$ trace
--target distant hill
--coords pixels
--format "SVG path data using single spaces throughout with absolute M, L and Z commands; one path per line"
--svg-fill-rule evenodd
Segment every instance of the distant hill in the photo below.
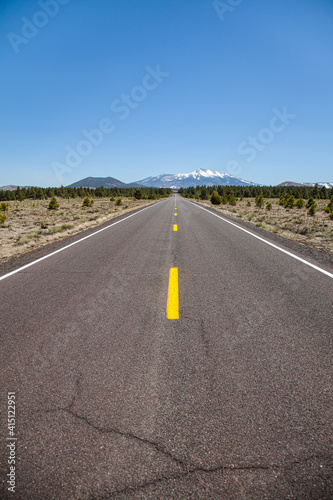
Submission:
M 217 185 L 258 186 L 255 183 L 238 178 L 226 173 L 221 173 L 215 170 L 203 169 L 199 169 L 189 173 L 167 174 L 162 174 L 155 177 L 149 177 L 137 182 L 141 185 L 160 188 L 160 187 L 176 189 L 200 185 L 212 186 Z
M 17 189 L 18 187 L 23 188 L 28 188 L 32 186 L 24 186 L 10 185 L 6 185 L 8 186 L 4 186 L 0 187 L 0 191 L 13 191 Z
M 112 188 L 117 187 L 121 188 L 138 187 L 143 187 L 137 183 L 133 183 L 127 184 L 121 181 L 112 177 L 87 177 L 70 185 L 65 187 L 81 187 L 92 188 L 94 189 L 102 186 L 105 188 Z
M 287 181 L 277 185 L 278 187 L 283 186 L 290 186 L 299 187 L 303 186 L 308 187 L 314 187 L 317 183 L 318 187 L 325 187 L 328 189 L 333 188 L 333 183 L 327 182 L 307 183 L 296 183 L 291 181 Z

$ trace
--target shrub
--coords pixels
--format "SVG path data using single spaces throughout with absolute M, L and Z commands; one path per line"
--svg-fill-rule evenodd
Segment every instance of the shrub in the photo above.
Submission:
M 0 206 L 0 210 L 4 212 L 9 210 L 7 209 L 9 208 L 7 203 L 3 202 L 2 202 Z
M 110 196 L 110 202 L 116 201 L 114 200 L 116 199 L 112 196 L 111 198 Z
M 56 197 L 53 197 L 49 203 L 48 208 L 50 210 L 57 210 L 59 207 L 60 206 L 58 202 L 57 201 Z
M 8 217 L 4 214 L 0 214 L 0 224 L 3 224 L 7 218 Z
M 305 203 L 303 199 L 301 197 L 296 203 L 297 208 L 301 209 L 302 208 L 305 206 Z
M 272 208 L 272 204 L 269 202 L 267 202 L 266 205 L 266 210 L 270 211 Z
M 251 202 L 249 199 L 247 202 L 247 206 L 251 206 Z
M 314 216 L 316 212 L 316 206 L 315 204 L 311 204 L 309 208 L 309 212 L 308 210 L 309 215 Z
M 228 198 L 228 200 L 229 204 L 235 206 L 237 202 L 235 197 L 233 196 L 235 195 L 230 195 L 229 193 Z
M 311 197 L 310 197 L 307 203 L 307 208 L 311 208 L 312 204 L 315 208 L 316 206 L 316 204 L 313 198 Z
M 213 191 L 211 198 L 211 203 L 215 205 L 218 205 L 222 203 L 221 197 L 219 195 L 217 191 Z
M 82 204 L 83 207 L 92 207 L 92 206 L 94 202 L 95 201 L 91 200 L 87 197 L 85 197 Z
M 116 205 L 119 206 L 123 205 L 122 199 L 120 198 L 119 197 L 116 201 Z
M 46 229 L 48 228 L 48 224 L 43 221 L 41 221 L 40 224 L 41 229 Z
M 264 198 L 262 193 L 258 195 L 255 200 L 255 203 L 257 207 L 262 208 L 264 205 Z

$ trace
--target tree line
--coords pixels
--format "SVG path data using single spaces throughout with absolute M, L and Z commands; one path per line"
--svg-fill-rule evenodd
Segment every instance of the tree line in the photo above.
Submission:
M 255 198 L 261 194 L 265 198 L 279 198 L 284 197 L 287 195 L 294 196 L 295 199 L 305 199 L 307 200 L 311 198 L 318 199 L 331 199 L 333 195 L 333 188 L 320 187 L 316 185 L 312 187 L 308 186 L 227 186 L 223 185 L 211 186 L 198 186 L 195 187 L 181 188 L 178 191 L 180 195 L 189 198 L 195 198 L 205 200 L 211 199 L 213 192 L 217 192 L 220 197 L 227 197 L 231 195 L 237 198 Z
M 66 199 L 73 198 L 83 198 L 88 197 L 92 198 L 113 197 L 127 197 L 139 199 L 157 199 L 170 196 L 173 191 L 169 188 L 121 188 L 117 187 L 111 188 L 105 188 L 102 186 L 97 188 L 75 187 L 66 187 L 62 186 L 53 188 L 51 187 L 46 188 L 36 187 L 18 188 L 14 190 L 6 190 L 0 191 L 0 201 L 6 201 L 15 200 L 22 201 L 25 199 L 42 200 L 46 200 L 50 198 L 57 197 Z

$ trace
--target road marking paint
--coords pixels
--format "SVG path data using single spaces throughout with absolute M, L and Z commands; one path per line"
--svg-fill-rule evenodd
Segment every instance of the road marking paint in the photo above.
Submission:
M 333 274 L 309 262 L 278 246 L 262 238 L 230 221 L 199 205 L 189 202 L 193 205 L 221 219 L 231 225 L 237 228 L 255 238 L 280 251 L 301 262 L 328 276 L 328 277 L 333 278 Z
M 54 255 L 62 251 L 83 241 L 87 239 L 124 221 L 152 207 L 158 205 L 156 204 L 161 203 L 165 200 L 161 201 L 148 206 L 142 209 L 137 212 L 126 217 L 107 226 L 93 233 L 78 240 L 59 249 L 36 260 L 0 277 L 0 281 L 17 273 Z
M 170 268 L 169 281 L 168 298 L 167 307 L 167 319 L 179 319 L 179 304 L 178 281 L 178 268 Z
M 174 224 L 174 228 L 173 229 L 174 231 L 178 231 L 178 227 L 177 224 Z

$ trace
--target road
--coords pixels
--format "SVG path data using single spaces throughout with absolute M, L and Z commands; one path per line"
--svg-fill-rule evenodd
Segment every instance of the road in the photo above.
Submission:
M 1 348 L 2 361 L 1 498 L 32 499 L 239 499 L 332 498 L 332 398 L 331 369 L 333 270 L 328 266 L 315 269 L 178 196 L 158 203 L 102 231 L 0 280 Z M 15 441 L 11 440 L 7 428 L 7 392 L 15 392 L 16 414 Z M 15 443 L 15 495 L 7 491 L 9 444 Z M 173 284 L 169 281 L 171 268 L 177 270 Z M 169 319 L 168 312 L 178 315 L 178 319 Z

